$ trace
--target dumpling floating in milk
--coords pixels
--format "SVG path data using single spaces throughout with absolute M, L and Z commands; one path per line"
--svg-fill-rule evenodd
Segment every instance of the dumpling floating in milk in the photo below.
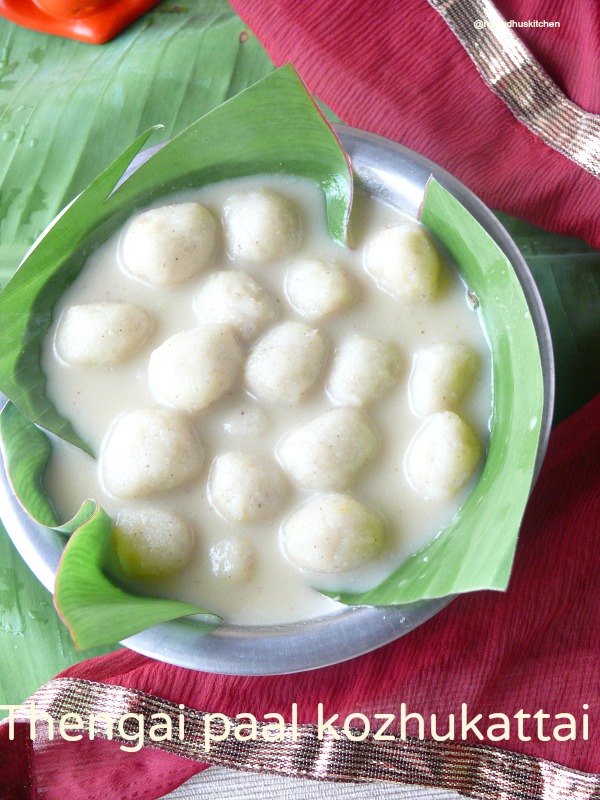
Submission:
M 204 457 L 203 449 L 194 429 L 184 414 L 173 409 L 158 406 L 131 411 L 119 417 L 109 431 L 100 454 L 99 469 L 104 486 L 110 495 L 125 499 L 142 498 L 165 493 L 186 483 L 199 475 L 203 465 Z
M 268 262 L 294 251 L 299 247 L 302 237 L 301 221 L 296 205 L 286 197 L 271 190 L 251 190 L 233 194 L 226 200 L 224 208 L 224 231 L 228 255 L 234 260 L 253 263 Z
M 283 550 L 289 560 L 303 569 L 318 573 L 341 573 L 360 568 L 380 555 L 387 544 L 387 531 L 385 521 L 378 513 L 349 495 L 333 493 L 315 496 L 303 504 L 284 521 L 281 534 Z
M 157 508 L 142 508 L 140 509 L 125 509 L 119 513 L 116 524 L 113 529 L 111 541 L 115 549 L 119 565 L 125 575 L 132 578 L 159 578 L 175 574 L 180 571 L 188 564 L 194 544 L 194 535 L 192 527 L 188 520 L 178 514 L 168 510 Z
M 120 254 L 122 265 L 128 273 L 156 287 L 166 287 L 181 283 L 200 273 L 213 263 L 219 244 L 219 226 L 211 212 L 199 203 L 187 202 L 153 208 L 136 216 L 125 230 L 120 243 Z
M 290 303 L 296 311 L 304 317 L 312 321 L 326 317 L 346 309 L 354 302 L 356 294 L 355 287 L 347 272 L 336 265 L 313 259 L 306 259 L 297 262 L 290 267 L 285 277 L 285 290 Z
M 173 335 L 151 353 L 148 371 L 151 388 L 158 398 L 182 410 L 192 413 L 199 412 L 228 392 L 236 382 L 242 360 L 242 349 L 231 326 L 214 323 L 206 323 L 196 328 Z
M 367 242 L 364 254 L 364 267 L 381 289 L 395 297 L 408 300 L 431 300 L 437 293 L 440 279 L 441 265 L 439 256 L 428 234 L 421 225 L 406 223 L 384 229 L 375 235 Z
M 344 340 L 336 352 L 330 374 L 327 389 L 333 399 L 345 405 L 363 406 L 376 399 L 397 382 L 400 374 L 401 362 L 399 351 L 394 344 L 360 334 L 351 336 Z
M 254 396 L 263 401 L 291 405 L 298 403 L 312 390 L 320 376 L 326 352 L 325 342 L 319 331 L 299 322 L 287 321 L 276 326 L 268 331 L 253 347 L 246 362 L 245 373 L 246 386 Z
M 444 411 L 431 415 L 412 440 L 406 455 L 406 470 L 408 478 L 414 489 L 426 499 L 435 501 L 444 500 L 454 495 L 463 487 L 474 472 L 482 457 L 482 449 L 476 434 L 466 422 L 454 412 Z
M 454 410 L 460 401 L 472 387 L 479 371 L 479 355 L 469 346 L 459 342 L 445 342 L 433 344 L 416 352 L 413 369 L 409 383 L 409 393 L 411 405 L 416 414 L 424 416 L 443 410 Z
M 250 339 L 275 320 L 278 312 L 277 303 L 270 293 L 248 274 L 239 270 L 225 270 L 216 272 L 209 276 L 196 296 L 195 305 L 199 318 L 204 321 L 216 322 L 231 325 L 242 339 Z
M 215 577 L 227 580 L 237 584 L 247 582 L 252 576 L 254 565 L 254 552 L 250 545 L 244 540 L 237 537 L 228 537 L 219 540 L 212 545 L 209 551 L 209 558 L 212 572 Z
M 279 445 L 277 454 L 286 471 L 302 489 L 339 490 L 349 487 L 355 480 L 360 471 L 376 452 L 378 443 L 377 437 L 367 418 L 359 409 L 341 407 L 329 410 L 287 434 Z
M 133 304 L 116 302 L 98 302 L 70 306 L 61 316 L 55 337 L 55 346 L 58 356 L 65 362 L 73 366 L 107 368 L 115 366 L 125 361 L 137 351 L 148 338 L 153 326 L 153 319 L 145 310 Z
M 283 504 L 287 491 L 287 483 L 277 464 L 269 458 L 242 452 L 228 452 L 217 457 L 212 466 L 209 479 L 209 494 L 212 505 L 228 520 L 234 522 L 251 522 L 271 518 L 279 511 Z

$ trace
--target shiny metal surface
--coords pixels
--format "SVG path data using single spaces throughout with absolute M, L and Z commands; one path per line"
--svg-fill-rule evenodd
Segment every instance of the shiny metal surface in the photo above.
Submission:
M 162 661 L 193 669 L 226 674 L 255 675 L 290 673 L 329 665 L 353 658 L 399 638 L 425 622 L 447 604 L 450 597 L 398 607 L 369 607 L 349 608 L 324 618 L 300 623 L 266 627 L 248 627 L 223 625 L 207 634 L 194 618 L 181 619 L 153 627 L 124 641 L 127 647 Z M 466 207 L 508 256 L 521 282 L 537 333 L 544 372 L 545 405 L 536 469 L 537 476 L 545 452 L 551 425 L 554 394 L 554 372 L 549 328 L 539 294 L 529 270 L 517 248 L 496 218 L 470 191 L 442 169 L 412 151 L 374 135 L 337 125 L 335 130 L 351 159 L 356 176 L 367 189 L 407 213 L 417 215 L 428 178 L 432 175 Z M 19 505 L 11 491 L 3 465 L 0 471 L 0 505 L 3 523 L 18 550 L 40 581 L 51 591 L 64 539 L 32 522 Z

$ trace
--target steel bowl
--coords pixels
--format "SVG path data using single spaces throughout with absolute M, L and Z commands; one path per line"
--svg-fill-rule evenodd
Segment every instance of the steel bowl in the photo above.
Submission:
M 165 662 L 197 670 L 234 675 L 266 675 L 298 672 L 342 662 L 380 647 L 408 633 L 428 620 L 452 600 L 451 596 L 400 606 L 374 607 L 349 607 L 322 618 L 290 624 L 266 626 L 240 626 L 223 624 L 207 633 L 202 625 L 193 618 L 185 618 L 157 625 L 123 641 L 124 645 L 140 653 Z M 428 179 L 433 175 L 471 213 L 507 256 L 520 281 L 537 335 L 544 379 L 544 407 L 535 471 L 536 478 L 546 450 L 551 426 L 554 396 L 554 370 L 550 333 L 543 305 L 530 271 L 512 239 L 490 210 L 460 182 L 431 161 L 400 145 L 375 135 L 337 124 L 334 128 L 351 160 L 355 176 L 367 190 L 405 213 L 416 216 L 422 201 Z M 13 494 L 2 463 L 0 470 L 0 504 L 2 520 L 18 551 L 40 581 L 51 591 L 64 543 L 62 536 L 33 522 L 21 507 Z M 134 170 L 153 153 L 154 148 L 139 155 L 129 169 Z

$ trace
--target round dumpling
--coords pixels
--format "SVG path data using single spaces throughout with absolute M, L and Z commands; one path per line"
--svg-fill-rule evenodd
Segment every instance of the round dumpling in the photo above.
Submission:
M 250 339 L 276 319 L 278 310 L 276 300 L 246 272 L 235 270 L 215 272 L 208 278 L 195 298 L 196 309 L 201 319 L 231 325 L 241 338 Z
M 442 410 L 453 410 L 472 387 L 479 371 L 479 356 L 469 345 L 456 342 L 435 343 L 418 351 L 415 356 L 413 368 L 409 383 L 409 392 L 412 409 L 419 415 L 426 416 Z
M 410 482 L 416 491 L 428 500 L 444 500 L 456 494 L 465 484 L 481 460 L 482 448 L 474 431 L 455 412 L 445 411 L 436 413 L 427 419 L 410 444 L 406 457 L 406 471 Z
M 401 364 L 399 352 L 392 343 L 361 335 L 354 335 L 345 340 L 335 354 L 327 388 L 333 399 L 343 404 L 357 406 L 365 405 L 379 397 L 398 380 Z
M 319 573 L 339 573 L 357 569 L 381 555 L 387 541 L 387 531 L 385 522 L 377 512 L 348 495 L 333 493 L 313 497 L 287 518 L 282 527 L 282 545 L 287 558 L 301 568 Z
M 213 262 L 218 248 L 219 231 L 217 222 L 209 210 L 199 203 L 187 202 L 154 208 L 140 214 L 134 218 L 125 231 L 120 244 L 120 255 L 123 266 L 130 274 L 154 286 L 165 287 L 183 282 L 200 273 Z
M 366 245 L 364 257 L 364 267 L 380 288 L 391 295 L 409 300 L 430 300 L 437 292 L 441 268 L 440 258 L 429 236 L 423 226 L 407 223 L 385 229 L 376 234 Z
M 152 317 L 144 310 L 133 304 L 117 302 L 99 302 L 71 306 L 62 314 L 55 337 L 55 345 L 57 353 L 62 360 L 74 366 L 86 366 L 106 368 L 115 366 L 125 361 L 137 351 L 148 338 L 153 326 Z
M 99 469 L 106 491 L 114 496 L 127 499 L 146 497 L 167 492 L 188 482 L 200 474 L 204 459 L 203 449 L 194 429 L 185 416 L 176 410 L 162 407 L 154 407 L 131 411 L 119 417 L 110 430 L 101 451 Z
M 301 240 L 301 224 L 297 208 L 291 200 L 275 192 L 268 190 L 246 191 L 234 194 L 227 199 L 224 209 L 224 229 L 228 254 L 232 259 L 255 263 L 271 261 L 298 248 Z
M 254 554 L 252 549 L 246 541 L 236 537 L 229 537 L 218 541 L 209 549 L 209 556 L 212 573 L 217 577 L 227 579 L 236 583 L 243 583 L 248 581 L 251 577 L 254 565 Z
M 207 323 L 196 328 L 173 335 L 152 352 L 149 363 L 149 376 L 151 387 L 158 398 L 182 410 L 193 413 L 200 411 L 228 392 L 236 382 L 242 359 L 242 349 L 235 336 L 233 329 L 229 326 L 216 323 Z
M 289 321 L 280 324 L 268 331 L 254 346 L 247 360 L 245 371 L 245 379 L 248 389 L 260 400 L 290 405 L 300 402 L 312 389 L 320 376 L 326 352 L 325 342 L 319 331 L 295 321 Z
M 307 259 L 296 263 L 290 267 L 286 275 L 285 288 L 288 299 L 294 309 L 309 320 L 317 320 L 343 310 L 352 304 L 356 296 L 355 288 L 348 274 L 338 266 L 317 260 Z
M 371 459 L 377 449 L 377 437 L 363 412 L 353 408 L 340 407 L 328 411 L 286 435 L 278 447 L 278 456 L 284 468 L 296 483 L 303 489 L 336 490 L 344 489 L 351 485 L 364 465 Z
M 285 498 L 287 487 L 285 479 L 278 466 L 271 459 L 241 452 L 228 452 L 216 458 L 211 469 L 209 480 L 209 491 L 211 504 L 228 520 L 234 522 L 252 522 L 271 518 L 279 511 Z
M 159 578 L 176 574 L 188 563 L 193 548 L 194 536 L 190 523 L 178 514 L 163 509 L 148 508 L 144 509 L 127 509 L 120 512 L 112 534 L 112 543 L 116 551 L 119 564 L 124 574 L 129 577 L 143 579 Z

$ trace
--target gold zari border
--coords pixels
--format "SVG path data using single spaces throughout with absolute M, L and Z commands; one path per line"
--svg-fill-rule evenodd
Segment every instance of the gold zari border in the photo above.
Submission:
M 118 734 L 118 722 L 127 714 L 143 715 L 145 745 L 201 763 L 255 772 L 342 782 L 382 781 L 451 790 L 474 800 L 579 800 L 591 800 L 600 796 L 600 776 L 579 772 L 539 758 L 498 749 L 490 746 L 409 738 L 405 740 L 377 741 L 372 734 L 360 741 L 343 736 L 337 738 L 327 731 L 319 737 L 314 724 L 284 725 L 282 740 L 267 741 L 260 733 L 267 723 L 258 723 L 259 735 L 242 741 L 231 735 L 212 741 L 209 753 L 205 751 L 207 713 L 182 706 L 136 690 L 78 679 L 62 678 L 45 683 L 13 716 L 16 721 L 30 722 L 29 708 L 34 704 L 37 717 L 43 712 L 57 721 L 69 714 L 78 714 L 86 726 L 90 715 L 96 717 L 94 736 L 132 746 L 132 740 Z M 176 734 L 164 741 L 152 741 L 149 735 L 155 713 L 169 718 L 174 732 L 184 730 L 182 740 Z M 53 748 L 45 733 L 46 727 L 43 722 L 36 727 L 34 748 Z M 209 717 L 210 733 L 214 739 L 224 735 L 226 721 Z M 240 721 L 227 717 L 232 735 Z
M 532 132 L 553 148 L 596 177 L 600 177 L 600 116 L 585 111 L 568 99 L 547 74 L 489 0 L 427 0 L 444 19 L 469 55 L 489 87 L 501 98 L 516 117 Z

